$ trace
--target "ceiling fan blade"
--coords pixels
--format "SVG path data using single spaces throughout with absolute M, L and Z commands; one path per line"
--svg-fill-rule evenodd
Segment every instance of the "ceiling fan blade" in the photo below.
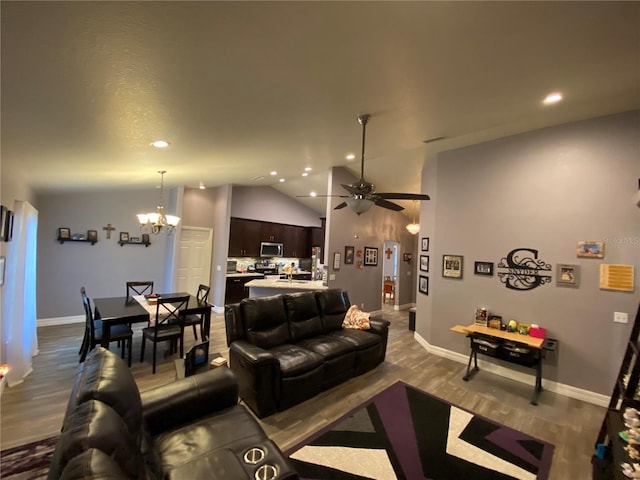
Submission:
M 344 208 L 348 205 L 347 204 L 346 202 L 343 202 L 341 203 L 335 207 L 334 206 L 334 210 L 336 210 Z
M 376 193 L 377 196 L 384 199 L 405 200 L 419 200 L 421 201 L 426 200 L 430 200 L 430 196 L 426 194 L 397 193 Z
M 370 199 L 377 205 L 377 206 L 395 211 L 399 211 L 404 210 L 404 207 L 394 203 L 378 197 L 377 193 L 376 196 Z
M 351 196 L 345 195 L 296 195 L 296 198 L 351 198 Z

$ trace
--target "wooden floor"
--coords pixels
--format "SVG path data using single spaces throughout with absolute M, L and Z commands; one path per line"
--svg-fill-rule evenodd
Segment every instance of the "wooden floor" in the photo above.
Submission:
M 591 457 L 596 436 L 605 413 L 603 408 L 548 392 L 542 392 L 538 407 L 529 404 L 533 387 L 481 371 L 469 382 L 461 381 L 466 365 L 427 353 L 413 338 L 413 332 L 408 330 L 408 313 L 394 311 L 384 304 L 385 317 L 392 322 L 386 361 L 373 371 L 338 386 L 284 412 L 278 413 L 260 421 L 267 434 L 284 450 L 303 440 L 306 436 L 319 429 L 398 380 L 402 380 L 457 405 L 551 443 L 556 446 L 550 480 L 581 479 L 591 478 Z M 39 355 L 34 358 L 34 371 L 20 384 L 4 390 L 1 401 L 1 450 L 56 435 L 59 431 L 78 365 L 78 349 L 81 341 L 83 324 L 38 328 Z M 139 363 L 140 333 L 134 335 L 134 359 L 131 370 L 142 391 L 175 380 L 174 357 L 163 358 L 164 348 L 160 349 L 158 370 L 155 376 L 151 372 L 151 349 L 147 348 L 145 363 Z M 228 359 L 222 315 L 213 315 L 211 352 L 219 352 Z M 195 343 L 192 332 L 187 331 L 185 342 L 188 346 Z

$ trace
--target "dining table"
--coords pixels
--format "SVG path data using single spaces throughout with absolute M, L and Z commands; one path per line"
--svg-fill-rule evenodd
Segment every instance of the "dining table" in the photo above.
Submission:
M 97 298 L 93 299 L 95 310 L 95 318 L 102 321 L 102 337 L 101 346 L 108 348 L 110 340 L 110 334 L 111 326 L 144 322 L 149 323 L 155 314 L 156 305 L 137 298 L 124 296 L 120 297 L 113 297 Z M 204 334 L 209 338 L 211 318 L 211 304 L 185 292 L 159 293 L 155 298 L 173 298 L 189 296 L 187 306 L 181 311 L 181 315 L 204 314 L 203 323 Z

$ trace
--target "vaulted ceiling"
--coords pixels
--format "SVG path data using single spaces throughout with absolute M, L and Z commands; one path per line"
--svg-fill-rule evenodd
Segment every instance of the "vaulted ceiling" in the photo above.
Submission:
M 271 185 L 292 196 L 326 192 L 327 172 L 331 166 L 347 166 L 359 177 L 361 129 L 356 116 L 370 112 L 364 176 L 382 191 L 419 192 L 421 165 L 439 151 L 527 130 L 640 107 L 640 2 L 43 2 L 1 2 L 2 169 L 20 170 L 37 191 L 149 188 L 159 183 L 158 170 L 167 170 L 165 185 Z M 561 91 L 565 100 L 550 107 L 541 102 L 552 91 Z M 326 207 L 324 199 L 299 199 L 320 212 Z M 170 147 L 162 150 L 149 147 L 157 138 L 169 141 Z M 423 141 L 436 137 L 446 137 L 430 144 Z M 301 176 L 306 166 L 312 169 L 308 177 Z

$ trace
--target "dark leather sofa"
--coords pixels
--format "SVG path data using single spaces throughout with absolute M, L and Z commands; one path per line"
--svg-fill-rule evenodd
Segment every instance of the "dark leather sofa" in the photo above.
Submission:
M 225 321 L 231 368 L 238 376 L 241 399 L 261 418 L 286 409 L 351 378 L 371 370 L 384 361 L 388 337 L 389 322 L 381 319 L 370 319 L 371 329 L 365 330 L 342 328 L 342 322 L 350 305 L 347 292 L 337 289 L 322 290 L 243 299 L 240 303 L 225 305 Z
M 49 473 L 48 479 L 209 479 L 261 479 L 286 480 L 299 478 L 277 446 L 270 441 L 252 415 L 238 403 L 238 385 L 234 373 L 227 368 L 218 368 L 140 393 L 126 363 L 113 353 L 99 346 L 80 367 L 67 409 L 60 438 L 56 446 Z M 253 449 L 262 449 L 263 455 Z

